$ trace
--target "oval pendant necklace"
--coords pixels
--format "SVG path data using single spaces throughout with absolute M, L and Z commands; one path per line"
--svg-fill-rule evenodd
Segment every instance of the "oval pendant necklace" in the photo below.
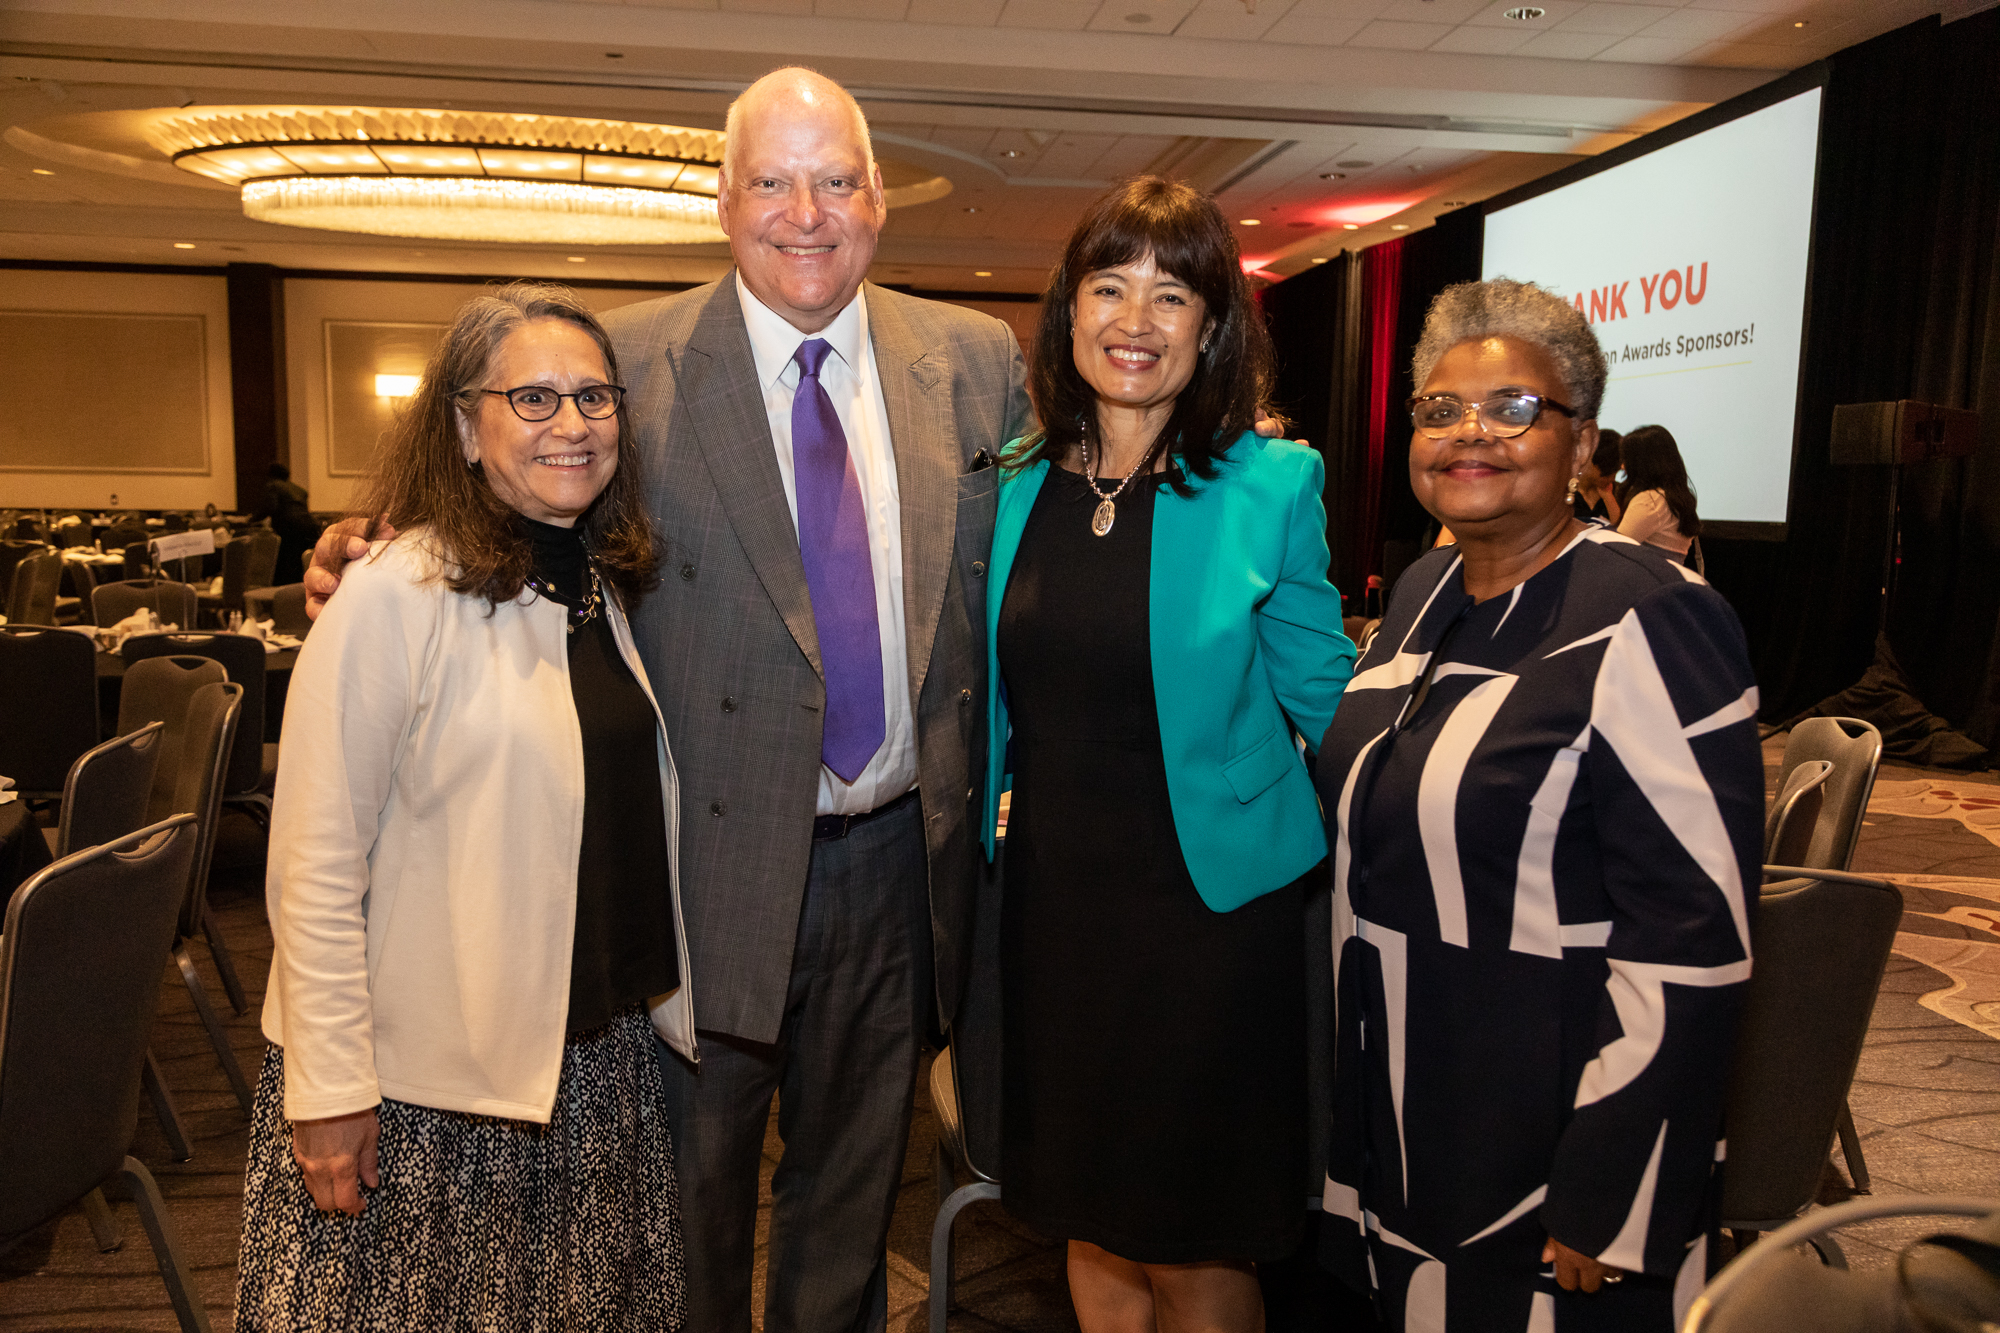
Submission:
M 1153 457 L 1154 449 L 1150 446 L 1116 488 L 1107 494 L 1099 489 L 1090 444 L 1086 438 L 1083 442 L 1086 468 L 1085 472 L 1087 484 L 1100 501 L 1093 513 L 1091 529 L 1095 536 L 1104 537 L 1110 532 L 1115 521 L 1115 500 Z

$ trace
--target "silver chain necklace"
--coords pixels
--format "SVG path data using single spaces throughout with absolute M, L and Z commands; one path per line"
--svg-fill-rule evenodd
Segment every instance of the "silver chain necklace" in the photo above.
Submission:
M 595 561 L 586 559 L 586 566 L 589 576 L 589 586 L 581 603 L 574 603 L 543 580 L 531 573 L 525 580 L 526 585 L 540 596 L 563 607 L 566 613 L 566 632 L 571 635 L 601 614 L 603 603 L 600 580 Z
M 1092 492 L 1100 501 L 1094 511 L 1091 524 L 1092 533 L 1099 537 L 1106 536 L 1111 530 L 1115 521 L 1115 500 L 1147 464 L 1151 462 L 1158 442 L 1148 448 L 1139 460 L 1114 490 L 1107 494 L 1098 488 L 1093 455 L 1087 438 L 1083 442 L 1086 481 Z

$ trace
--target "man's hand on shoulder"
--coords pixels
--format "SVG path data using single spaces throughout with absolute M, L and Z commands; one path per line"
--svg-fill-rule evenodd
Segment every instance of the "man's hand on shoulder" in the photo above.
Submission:
M 1260 416 L 1253 428 L 1256 434 L 1264 438 L 1282 438 L 1285 434 L 1285 424 L 1280 420 L 1267 416 Z M 1301 444 L 1308 444 L 1306 440 L 1300 438 L 1297 442 Z
M 312 562 L 303 575 L 307 596 L 306 611 L 309 618 L 316 620 L 328 601 L 337 591 L 345 564 L 367 553 L 371 540 L 392 540 L 397 533 L 385 518 L 372 524 L 361 518 L 349 518 L 329 526 L 315 545 Z

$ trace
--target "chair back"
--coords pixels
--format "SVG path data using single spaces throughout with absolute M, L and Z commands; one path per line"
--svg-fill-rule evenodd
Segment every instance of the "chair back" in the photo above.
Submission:
M 174 797 L 175 813 L 193 814 L 198 822 L 199 840 L 183 903 L 179 931 L 182 936 L 204 935 L 205 894 L 231 740 L 238 726 L 243 696 L 242 687 L 233 683 L 207 684 L 196 690 L 188 705 Z
M 0 615 L 5 613 L 5 604 L 10 601 L 14 570 L 23 559 L 41 552 L 44 548 L 38 541 L 8 539 L 0 542 Z
M 304 638 L 309 633 L 312 622 L 306 611 L 307 591 L 303 583 L 293 583 L 276 588 L 272 598 L 272 615 L 275 632 L 300 638 Z
M 106 530 L 101 539 L 101 544 L 107 552 L 117 549 L 125 549 L 129 555 L 129 547 L 134 544 L 143 544 L 148 536 L 144 528 L 128 519 L 122 519 Z
M 130 637 L 121 645 L 121 653 L 129 663 L 160 655 L 199 655 L 222 663 L 229 679 L 244 688 L 243 713 L 234 743 L 225 792 L 231 795 L 255 791 L 262 778 L 266 681 L 264 642 L 248 636 L 223 632 L 196 632 Z
M 155 721 L 127 735 L 114 738 L 85 753 L 73 764 L 64 788 L 56 848 L 57 857 L 122 839 L 145 825 L 153 781 L 164 746 L 165 723 Z
M 1844 875 L 1826 879 L 1791 879 L 1765 885 L 1756 906 L 1752 933 L 1755 963 L 1739 1033 L 1726 1120 L 1728 1163 L 1723 1179 L 1722 1215 L 1725 1226 L 1768 1231 L 1812 1202 L 1862 1048 L 1885 964 L 1904 908 L 1899 891 L 1880 881 Z
M 46 550 L 22 559 L 16 564 L 7 605 L 7 617 L 10 624 L 55 625 L 55 607 L 64 563 L 58 551 Z
M 175 800 L 189 704 L 198 688 L 227 681 L 226 669 L 212 659 L 190 655 L 147 658 L 130 665 L 122 681 L 118 730 L 125 735 L 153 723 L 163 723 L 162 741 L 145 815 L 154 821 L 178 812 Z
M 230 541 L 222 549 L 222 584 L 220 603 L 223 611 L 242 611 L 244 607 L 243 594 L 250 588 L 271 586 L 274 577 L 277 553 L 281 540 L 276 533 L 266 529 L 260 529 Z
M 1788 737 L 1780 773 L 1781 790 L 1796 765 L 1815 760 L 1829 761 L 1834 767 L 1825 784 L 1824 806 L 1804 857 L 1782 863 L 1817 869 L 1848 870 L 1873 788 L 1882 750 L 1882 735 L 1871 723 L 1855 718 L 1818 717 L 1797 723 Z
M 163 532 L 168 533 L 188 531 L 190 524 L 189 515 L 183 511 L 166 511 L 162 513 Z
M 1825 784 L 1833 771 L 1832 763 L 1823 759 L 1802 762 L 1785 776 L 1767 815 L 1763 859 L 1766 864 L 1804 865 L 1824 804 Z
M 197 848 L 194 819 L 182 816 L 150 826 L 116 843 L 83 850 L 42 870 L 14 892 L 0 939 L 0 1142 L 10 1146 L 0 1157 L 0 1241 L 30 1231 L 86 1194 L 121 1167 L 136 1128 L 142 1069 L 160 992 L 162 961 L 172 944 L 175 917 Z
M 99 741 L 95 646 L 83 633 L 40 626 L 10 624 L 0 628 L 0 699 L 7 700 L 5 718 L 0 720 L 0 773 L 12 778 L 22 792 L 53 794 L 61 792 L 72 764 Z
M 56 531 L 56 545 L 63 549 L 91 545 L 95 539 L 94 530 L 88 522 L 59 527 Z
M 134 578 L 100 585 L 92 593 L 94 621 L 100 626 L 114 625 L 142 608 L 155 610 L 163 624 L 173 624 L 185 629 L 192 629 L 196 622 L 197 594 L 188 584 L 163 579 Z

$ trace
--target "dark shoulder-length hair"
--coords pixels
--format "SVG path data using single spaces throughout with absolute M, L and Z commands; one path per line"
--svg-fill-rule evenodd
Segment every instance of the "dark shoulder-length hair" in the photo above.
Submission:
M 1074 230 L 1047 286 L 1032 349 L 1029 389 L 1041 426 L 1008 452 L 1002 463 L 1018 469 L 1041 459 L 1060 460 L 1097 436 L 1096 397 L 1076 366 L 1072 343 L 1075 298 L 1090 275 L 1152 255 L 1159 269 L 1186 284 L 1202 299 L 1210 326 L 1206 352 L 1198 352 L 1192 378 L 1176 399 L 1159 437 L 1187 473 L 1206 480 L 1214 475 L 1217 461 L 1241 432 L 1252 428 L 1273 390 L 1274 360 L 1269 334 L 1244 274 L 1233 233 L 1213 201 L 1194 187 L 1157 176 L 1139 176 L 1121 183 L 1092 204 Z
M 1624 479 L 1615 489 L 1621 508 L 1629 503 L 1630 497 L 1652 490 L 1661 491 L 1682 536 L 1692 538 L 1701 534 L 1695 498 L 1676 440 L 1664 426 L 1646 424 L 1626 433 L 1620 443 Z
M 610 381 L 618 382 L 616 357 L 609 338 L 596 317 L 569 288 L 553 283 L 521 281 L 490 288 L 466 303 L 426 366 L 420 385 L 379 448 L 360 516 L 385 518 L 399 530 L 423 526 L 446 569 L 443 577 L 454 592 L 482 597 L 492 606 L 518 598 L 530 570 L 531 550 L 512 509 L 490 488 L 482 467 L 466 464 L 461 436 L 480 410 L 485 383 L 497 351 L 506 338 L 531 320 L 562 319 L 585 331 L 601 350 Z M 617 465 L 612 479 L 580 521 L 587 545 L 600 573 L 629 605 L 654 584 L 655 556 L 641 488 L 636 439 L 628 414 L 622 408 L 617 417 Z

